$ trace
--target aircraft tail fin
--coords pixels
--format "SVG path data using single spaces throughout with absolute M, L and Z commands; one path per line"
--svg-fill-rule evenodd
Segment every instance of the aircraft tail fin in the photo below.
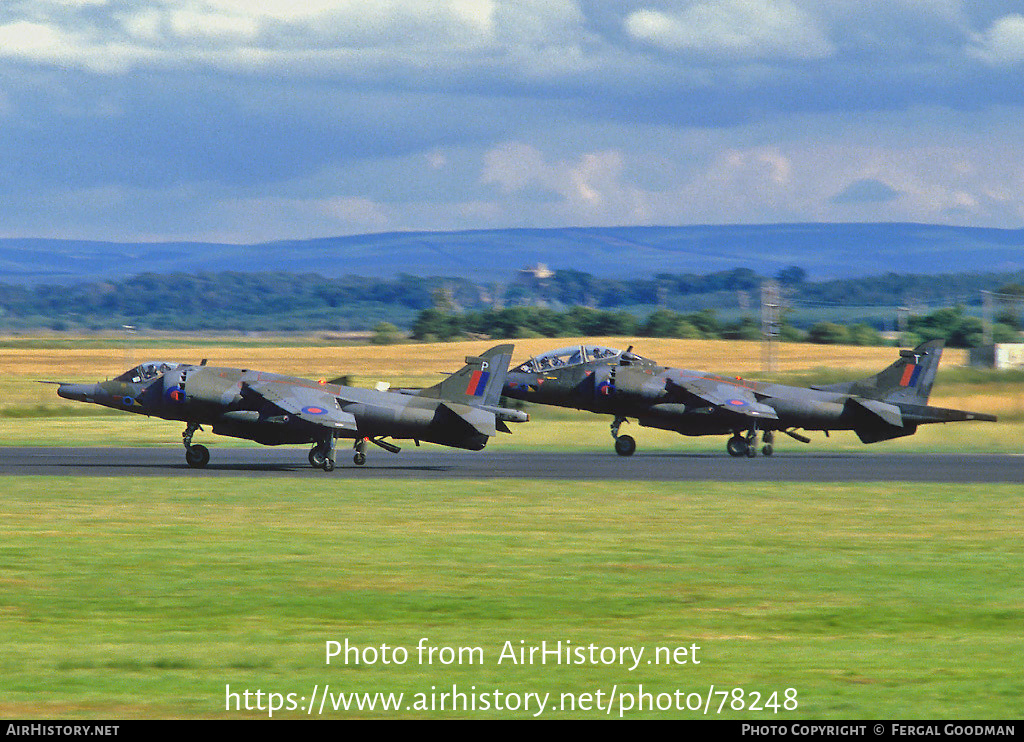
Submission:
M 502 344 L 494 347 L 479 356 L 467 356 L 465 366 L 436 385 L 420 391 L 420 396 L 442 399 L 472 406 L 496 406 L 499 401 L 514 348 L 513 344 Z
M 899 403 L 926 405 L 935 379 L 944 344 L 941 338 L 923 343 L 912 350 L 901 349 L 899 358 L 895 362 L 879 373 L 871 377 L 861 380 L 830 385 L 812 387 L 824 391 L 831 391 L 848 394 L 892 404 Z

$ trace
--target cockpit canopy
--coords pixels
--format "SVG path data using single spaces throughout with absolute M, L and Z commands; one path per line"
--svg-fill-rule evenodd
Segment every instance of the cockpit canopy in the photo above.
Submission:
M 553 350 L 536 356 L 521 364 L 511 371 L 516 372 L 536 373 L 550 369 L 577 365 L 596 360 L 612 362 L 621 362 L 627 365 L 635 363 L 652 363 L 651 361 L 631 352 L 601 346 L 587 345 L 576 345 Z
M 181 364 L 176 363 L 157 361 L 151 361 L 149 362 L 144 362 L 116 377 L 115 381 L 130 383 L 142 383 L 150 380 L 158 376 L 171 369 L 175 368 Z

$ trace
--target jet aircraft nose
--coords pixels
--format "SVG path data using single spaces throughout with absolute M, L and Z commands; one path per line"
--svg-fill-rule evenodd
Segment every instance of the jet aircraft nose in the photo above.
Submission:
M 95 384 L 60 384 L 57 391 L 58 395 L 63 398 L 79 401 L 88 402 L 93 401 L 94 396 Z

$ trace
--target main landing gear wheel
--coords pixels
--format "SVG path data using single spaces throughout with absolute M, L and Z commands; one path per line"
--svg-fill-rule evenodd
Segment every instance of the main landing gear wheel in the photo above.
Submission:
M 623 435 L 615 438 L 615 450 L 618 455 L 623 456 L 632 456 L 636 449 L 636 442 L 630 435 Z
M 335 466 L 334 453 L 334 439 L 332 438 L 318 442 L 310 451 L 308 455 L 308 459 L 311 466 L 329 472 L 334 470 Z
M 734 457 L 740 457 L 748 455 L 748 445 L 746 440 L 742 437 L 738 435 L 735 435 L 727 441 L 727 450 L 730 455 Z
M 210 454 L 208 449 L 202 445 L 197 444 L 186 447 L 186 460 L 189 466 L 193 468 L 202 468 L 206 466 L 210 459 Z
M 767 456 L 771 456 L 774 451 L 773 445 L 774 441 L 774 432 L 769 430 L 764 433 L 762 439 L 764 445 L 761 450 L 762 455 Z
M 749 458 L 754 458 L 757 454 L 757 436 L 756 432 L 752 431 L 746 436 L 746 456 Z

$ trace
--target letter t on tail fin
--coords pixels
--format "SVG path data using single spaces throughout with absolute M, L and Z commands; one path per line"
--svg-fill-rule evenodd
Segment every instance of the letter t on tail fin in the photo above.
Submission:
M 933 340 L 923 343 L 912 350 L 901 350 L 899 358 L 887 368 L 875 375 L 858 381 L 812 387 L 819 390 L 838 392 L 894 404 L 902 402 L 911 404 L 926 405 L 934 382 L 943 348 L 943 340 Z
M 493 406 L 498 404 L 510 361 L 514 351 L 513 344 L 505 344 L 494 347 L 479 356 L 468 356 L 464 367 L 435 386 L 422 390 L 420 396 L 442 399 L 474 406 L 488 405 Z

